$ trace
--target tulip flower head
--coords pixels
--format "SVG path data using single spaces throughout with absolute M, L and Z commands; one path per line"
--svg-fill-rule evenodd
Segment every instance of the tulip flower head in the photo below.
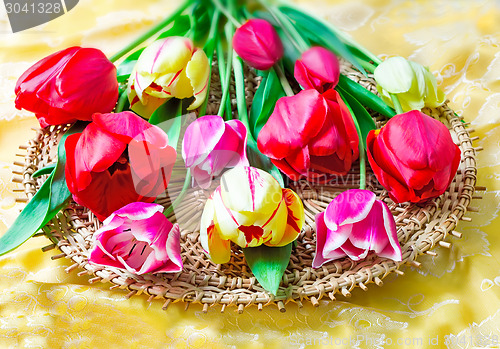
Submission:
M 376 195 L 372 192 L 367 190 L 352 189 L 344 192 L 339 195 L 330 203 L 325 211 L 316 215 L 316 254 L 312 265 L 315 269 L 327 262 L 341 258 L 348 257 L 355 261 L 365 258 L 371 250 L 379 256 L 397 261 L 402 261 L 402 254 L 397 235 L 395 220 L 386 204 L 382 201 L 376 199 Z
M 188 110 L 194 110 L 202 104 L 208 93 L 208 82 L 210 71 L 209 61 L 203 50 L 195 47 L 190 39 L 182 37 L 169 37 L 164 39 L 156 41 L 147 47 L 141 54 L 128 82 L 128 95 L 132 110 L 144 117 L 148 118 L 161 105 L 169 99 L 174 97 L 180 99 L 195 97 Z
M 107 113 L 113 110 L 118 98 L 118 85 L 115 67 L 100 50 L 92 48 L 71 47 L 55 53 L 39 61 L 32 66 L 18 79 L 15 89 L 16 97 L 15 104 L 17 109 L 25 109 L 35 114 L 42 128 L 51 125 L 60 125 L 74 122 L 78 120 L 91 121 L 93 113 Z
M 260 151 L 270 158 L 273 163 L 291 179 L 296 181 L 303 177 L 311 181 L 329 174 L 345 175 L 359 155 L 357 131 L 348 109 L 335 90 L 328 91 L 328 99 L 313 89 L 308 89 L 300 92 L 296 95 L 279 99 L 273 112 L 258 136 L 258 146 Z
M 207 189 L 210 185 L 212 178 L 221 174 L 224 169 L 237 166 L 247 166 L 249 165 L 246 153 L 246 146 L 247 130 L 241 121 L 237 120 L 230 120 L 226 122 L 219 116 L 213 115 L 206 115 L 196 120 L 187 127 L 183 140 L 182 155 L 185 161 L 186 167 L 190 168 L 194 181 L 201 187 Z
M 92 123 L 87 126 L 83 132 L 68 136 L 65 143 L 66 155 L 67 159 L 65 168 L 66 180 L 69 190 L 77 203 L 88 208 L 102 221 L 115 211 L 129 203 L 138 201 L 151 202 L 166 189 L 171 175 L 176 156 L 176 152 L 174 148 L 168 145 L 168 136 L 159 128 L 150 124 L 132 112 L 122 112 L 107 114 L 94 114 Z
M 305 89 L 316 89 L 319 93 L 323 93 L 335 87 L 339 81 L 340 71 L 340 66 L 337 56 L 332 52 L 322 47 L 312 47 L 303 53 L 301 57 L 295 62 L 294 76 L 301 86 Z
M 430 72 L 428 68 L 414 62 L 406 60 L 402 57 L 391 57 L 379 65 L 374 72 L 374 77 L 377 83 L 377 89 L 381 95 L 385 102 L 392 105 L 390 94 L 396 94 L 404 111 L 416 110 L 420 110 L 425 107 L 435 108 L 440 106 L 444 103 L 446 98 L 443 92 L 437 88 L 437 82 L 435 76 Z
M 268 21 L 261 19 L 251 19 L 237 29 L 233 37 L 233 47 L 237 54 L 250 66 L 259 70 L 269 70 L 276 62 L 280 60 L 284 53 L 284 48 L 282 42 L 273 26 Z
M 284 246 L 295 240 L 298 236 L 304 223 L 305 218 L 303 205 L 296 193 L 289 189 L 282 189 L 276 180 L 267 172 L 251 167 L 238 166 L 224 173 L 221 178 L 221 184 L 206 203 L 201 220 L 200 240 L 203 247 L 214 263 L 225 263 L 230 260 L 231 242 L 235 243 L 243 248 L 259 246 L 263 244 L 269 246 Z
M 459 148 L 453 141 L 447 127 L 439 121 L 421 112 L 415 110 L 406 113 L 393 116 L 381 130 L 370 131 L 367 138 L 367 147 L 368 159 L 375 175 L 384 188 L 388 190 L 390 197 L 396 202 L 400 203 L 409 201 L 416 203 L 425 201 L 443 194 L 453 179 L 460 163 L 461 153 Z
M 147 273 L 173 273 L 181 271 L 183 267 L 180 244 L 180 230 L 178 224 L 173 224 L 162 214 L 163 206 L 157 204 L 138 202 L 133 202 L 114 212 L 104 221 L 102 226 L 93 236 L 94 243 L 89 256 L 89 261 L 96 264 L 126 269 L 131 273 L 141 275 Z

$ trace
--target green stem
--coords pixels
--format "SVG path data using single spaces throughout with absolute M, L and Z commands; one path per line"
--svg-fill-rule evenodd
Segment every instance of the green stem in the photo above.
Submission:
M 233 23 L 236 27 L 240 27 L 242 25 L 226 8 L 219 0 L 212 0 L 213 4 L 223 13 L 225 17 Z M 231 2 L 235 0 L 229 0 Z
M 373 73 L 377 66 L 371 63 L 360 59 L 361 60 L 358 60 L 360 64 L 363 68 L 371 73 Z
M 191 185 L 192 177 L 189 169 L 187 169 L 186 174 L 185 180 L 182 188 L 181 191 L 177 197 L 172 203 L 163 213 L 167 218 L 174 210 L 183 199 L 186 194 L 187 190 L 188 190 L 190 185 Z
M 226 116 L 225 120 L 229 120 L 232 119 L 232 112 L 230 103 L 229 98 L 229 94 L 231 82 L 231 75 L 233 59 L 233 50 L 231 45 L 233 32 L 234 29 L 232 23 L 228 22 L 225 27 L 225 33 L 227 41 L 228 47 L 228 55 L 227 60 L 226 69 L 224 73 L 224 79 L 222 87 L 223 90 L 223 94 L 221 99 L 221 103 L 219 108 L 218 115 L 222 117 L 224 114 L 224 109 L 227 108 L 226 112 Z
M 351 115 L 353 121 L 355 125 L 359 141 L 358 144 L 359 155 L 360 167 L 360 182 L 359 189 L 364 190 L 366 189 L 366 157 L 364 145 L 365 141 L 362 134 L 358 121 L 352 109 L 346 100 L 341 96 Z
M 233 64 L 235 83 L 235 87 L 237 106 L 238 115 L 238 119 L 244 124 L 247 129 L 248 141 L 249 145 L 256 145 L 256 141 L 250 131 L 250 127 L 247 107 L 245 90 L 244 77 L 243 64 L 241 58 L 234 54 L 233 59 Z
M 128 97 L 127 90 L 124 90 L 120 96 L 118 100 L 117 105 L 114 112 L 117 113 L 122 112 L 128 100 Z
M 218 35 L 217 30 L 219 22 L 220 12 L 217 8 L 214 12 L 208 39 L 206 43 L 204 49 L 209 52 L 207 55 L 209 60 L 210 72 L 207 88 L 207 91 L 211 91 L 210 90 L 212 71 L 212 66 L 215 47 Z M 208 92 L 206 97 L 200 108 L 199 113 L 200 116 L 204 116 L 206 112 L 207 107 L 209 98 Z
M 190 6 L 193 0 L 186 0 L 174 13 L 162 21 L 145 33 L 124 48 L 118 52 L 109 59 L 111 62 L 115 62 L 135 48 L 151 37 L 156 34 L 172 22 L 185 10 Z
M 285 75 L 278 62 L 274 66 L 274 68 L 276 72 L 282 86 L 287 96 L 292 96 L 295 94 L 294 93 Z
M 398 96 L 395 94 L 390 93 L 390 96 L 392 101 L 394 105 L 394 108 L 397 114 L 403 114 L 404 112 L 400 102 Z
M 294 25 L 290 22 L 288 18 L 282 14 L 280 10 L 273 6 L 270 6 L 266 1 L 262 0 L 258 0 L 261 4 L 273 17 L 279 25 L 283 30 L 297 50 L 302 53 L 307 50 L 309 46 L 302 36 L 297 30 Z

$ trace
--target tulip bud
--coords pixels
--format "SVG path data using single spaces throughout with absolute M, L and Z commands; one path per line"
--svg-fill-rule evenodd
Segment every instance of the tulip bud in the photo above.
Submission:
M 113 111 L 118 98 L 118 85 L 115 67 L 100 50 L 92 48 L 71 47 L 55 53 L 41 60 L 28 69 L 17 81 L 15 89 L 16 97 L 15 103 L 17 109 L 25 109 L 34 113 L 42 127 L 72 123 L 78 120 L 91 121 L 93 113 L 107 113 Z
M 128 82 L 128 95 L 132 110 L 144 117 L 149 118 L 155 110 L 169 99 L 173 97 L 180 99 L 195 97 L 188 110 L 196 109 L 204 102 L 208 92 L 208 82 L 210 71 L 209 61 L 203 50 L 196 48 L 190 39 L 182 37 L 169 37 L 154 42 L 145 49 L 140 56 Z
M 183 140 L 182 153 L 187 168 L 190 168 L 193 178 L 199 186 L 205 189 L 209 187 L 211 182 L 212 177 L 219 176 L 225 168 L 234 167 L 239 165 L 244 166 L 248 166 L 248 161 L 246 153 L 246 146 L 247 130 L 241 121 L 237 120 L 230 120 L 226 122 L 219 116 L 213 115 L 206 115 L 196 120 L 187 127 Z
M 379 65 L 374 72 L 374 77 L 377 83 L 377 89 L 386 103 L 392 105 L 390 94 L 396 94 L 404 111 L 416 110 L 420 110 L 425 107 L 435 108 L 440 106 L 444 103 L 446 98 L 443 92 L 437 88 L 437 82 L 435 76 L 430 72 L 428 68 L 414 62 L 406 60 L 402 57 L 391 57 Z
M 379 257 L 383 257 L 398 261 L 402 261 L 402 254 L 397 235 L 395 220 L 386 204 L 380 200 L 376 200 L 376 196 L 373 192 L 366 190 L 352 189 L 339 194 L 328 206 L 326 210 L 316 215 L 316 254 L 312 264 L 315 269 L 327 262 L 347 256 L 355 261 L 365 258 L 370 251 L 374 251 Z
M 323 93 L 330 89 L 332 89 L 338 84 L 340 73 L 340 66 L 337 56 L 332 52 L 322 47 L 312 47 L 303 53 L 300 59 L 297 60 L 295 64 L 294 75 L 299 84 L 305 89 L 316 89 L 319 93 Z
M 370 131 L 367 138 L 367 147 L 368 159 L 375 175 L 384 188 L 388 190 L 390 196 L 395 202 L 400 203 L 410 201 L 416 203 L 425 201 L 443 194 L 450 184 L 454 177 L 460 162 L 461 152 L 459 148 L 453 141 L 447 127 L 439 121 L 419 111 L 411 111 L 406 113 L 397 115 L 390 119 L 382 129 Z
M 259 70 L 268 70 L 283 56 L 284 50 L 283 45 L 274 27 L 268 21 L 261 19 L 251 19 L 237 29 L 233 38 L 233 47 L 237 54 L 250 66 Z

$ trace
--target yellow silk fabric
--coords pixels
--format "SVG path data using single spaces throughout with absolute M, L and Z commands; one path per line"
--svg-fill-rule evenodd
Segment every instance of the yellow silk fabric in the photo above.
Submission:
M 370 284 L 367 293 L 357 288 L 349 300 L 340 296 L 337 302 L 320 301 L 318 309 L 307 304 L 301 309 L 290 302 L 285 313 L 280 313 L 276 307 L 267 307 L 261 312 L 251 307 L 239 316 L 232 307 L 220 314 L 220 307 L 203 314 L 199 305 L 193 305 L 185 312 L 183 303 L 172 304 L 167 311 L 161 311 L 162 301 L 147 302 L 146 297 L 137 296 L 127 301 L 124 290 L 109 290 L 109 284 L 88 285 L 88 276 L 77 277 L 76 272 L 66 274 L 64 270 L 71 264 L 67 259 L 51 260 L 56 251 L 44 253 L 39 249 L 49 241 L 42 237 L 32 239 L 15 251 L 0 258 L 0 347 L 43 348 L 227 348 L 231 347 L 256 348 L 342 347 L 355 347 L 349 340 L 360 339 L 359 348 L 463 348 L 482 347 L 500 340 L 500 267 L 498 259 L 500 248 L 500 223 L 498 216 L 500 197 L 500 8 L 496 0 L 426 0 L 416 1 L 372 0 L 308 0 L 298 2 L 314 13 L 331 21 L 380 57 L 400 55 L 429 66 L 457 112 L 464 115 L 481 138 L 474 143 L 485 149 L 478 154 L 478 184 L 488 188 L 483 200 L 475 200 L 472 205 L 479 209 L 479 213 L 468 213 L 473 222 L 461 222 L 457 230 L 463 233 L 463 239 L 451 238 L 452 249 L 436 248 L 437 257 L 421 257 L 421 270 L 403 266 L 404 276 L 392 275 L 385 279 L 383 288 Z M 45 25 L 15 34 L 11 34 L 4 8 L 0 5 L 0 193 L 0 233 L 11 225 L 22 206 L 13 200 L 22 193 L 12 193 L 11 173 L 18 145 L 27 142 L 35 133 L 29 129 L 38 125 L 32 114 L 14 109 L 14 87 L 17 77 L 31 64 L 48 54 L 71 45 L 95 46 L 110 55 L 172 11 L 178 1 L 164 0 L 80 0 L 79 4 L 67 14 Z

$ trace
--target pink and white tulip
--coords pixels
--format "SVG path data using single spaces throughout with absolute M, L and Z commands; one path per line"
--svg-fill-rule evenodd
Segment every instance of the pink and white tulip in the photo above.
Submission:
M 232 120 L 225 122 L 220 116 L 212 115 L 206 115 L 196 120 L 187 127 L 183 140 L 182 155 L 184 159 L 186 167 L 190 168 L 194 181 L 201 187 L 206 189 L 210 186 L 212 178 L 220 175 L 224 169 L 239 166 L 248 166 L 248 161 L 246 153 L 246 147 L 247 131 L 243 123 L 238 120 Z
M 180 244 L 180 230 L 178 224 L 173 224 L 162 214 L 163 206 L 157 204 L 138 202 L 133 202 L 116 211 L 105 220 L 103 226 L 94 234 L 94 244 L 89 257 L 89 261 L 95 264 L 127 269 L 126 270 L 134 274 L 157 273 L 173 273 L 181 271 L 183 267 Z
M 401 249 L 398 241 L 395 221 L 387 205 L 382 201 L 376 199 L 376 195 L 372 192 L 367 190 L 352 189 L 344 192 L 339 195 L 330 203 L 325 211 L 316 215 L 316 230 L 317 234 L 316 253 L 312 266 L 316 268 L 330 261 L 342 258 L 346 256 L 356 261 L 365 258 L 371 250 L 379 256 L 397 261 L 402 261 Z

